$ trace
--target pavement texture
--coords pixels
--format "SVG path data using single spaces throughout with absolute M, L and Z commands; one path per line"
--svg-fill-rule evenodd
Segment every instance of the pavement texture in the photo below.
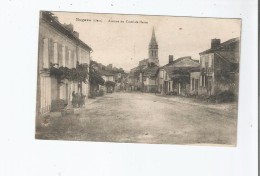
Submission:
M 47 123 L 43 123 L 44 119 L 36 118 L 36 139 L 70 140 L 112 142 L 141 143 L 160 144 L 192 144 L 199 145 L 220 144 L 236 146 L 237 122 L 237 104 L 233 103 L 225 104 L 208 104 L 195 102 L 191 99 L 179 97 L 172 97 L 168 98 L 146 93 L 112 93 L 87 103 L 85 108 L 81 109 L 81 113 L 58 118 L 47 119 Z

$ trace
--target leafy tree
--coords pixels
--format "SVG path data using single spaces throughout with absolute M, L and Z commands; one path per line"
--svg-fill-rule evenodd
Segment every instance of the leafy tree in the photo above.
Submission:
M 94 61 L 90 61 L 90 72 L 89 70 L 90 75 L 89 80 L 90 84 L 95 85 L 104 85 L 104 81 L 105 82 L 103 78 L 101 76 L 97 71 L 98 64 L 96 64 L 98 63 Z

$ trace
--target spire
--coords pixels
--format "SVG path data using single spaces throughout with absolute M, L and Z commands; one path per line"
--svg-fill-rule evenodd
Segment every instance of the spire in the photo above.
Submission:
M 152 35 L 152 39 L 156 40 L 155 35 L 154 26 L 153 28 Z
M 153 48 L 158 46 L 155 35 L 154 27 L 153 27 L 151 40 L 150 41 L 150 45 L 149 43 L 150 48 Z

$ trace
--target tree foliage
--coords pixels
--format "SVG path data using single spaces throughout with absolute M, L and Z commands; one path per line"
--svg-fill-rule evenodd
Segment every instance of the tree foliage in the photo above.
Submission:
M 106 87 L 114 87 L 116 83 L 112 81 L 106 81 L 105 84 Z
M 55 66 L 51 64 L 50 73 L 51 76 L 54 76 L 59 80 L 67 79 L 71 81 L 84 82 L 85 84 L 88 78 L 89 73 L 88 72 L 88 65 L 86 64 L 78 64 L 78 62 L 76 68 L 71 68 L 71 69 L 67 67 L 63 67 L 63 66 L 58 68 L 54 67 Z
M 89 78 L 90 84 L 95 85 L 104 85 L 105 81 L 104 80 L 99 73 L 98 74 L 96 67 L 97 69 L 98 65 L 95 61 L 90 61 L 90 65 L 89 76 L 90 74 Z

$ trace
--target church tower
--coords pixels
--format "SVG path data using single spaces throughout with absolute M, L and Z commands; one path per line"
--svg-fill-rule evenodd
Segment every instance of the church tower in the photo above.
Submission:
M 154 64 L 159 66 L 158 53 L 158 45 L 156 40 L 154 28 L 153 27 L 152 35 L 149 45 L 149 50 L 148 48 L 149 52 L 148 55 L 149 55 L 148 59 L 148 63 L 154 63 Z

